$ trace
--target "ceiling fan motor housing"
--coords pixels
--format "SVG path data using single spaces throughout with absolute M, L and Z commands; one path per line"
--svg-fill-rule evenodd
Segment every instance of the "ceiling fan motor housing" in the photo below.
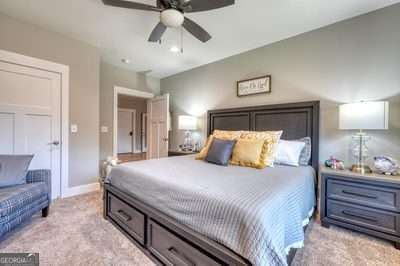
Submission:
M 176 28 L 181 26 L 183 24 L 184 20 L 184 14 L 179 11 L 175 9 L 171 8 L 164 10 L 160 13 L 160 19 L 163 24 L 168 27 Z

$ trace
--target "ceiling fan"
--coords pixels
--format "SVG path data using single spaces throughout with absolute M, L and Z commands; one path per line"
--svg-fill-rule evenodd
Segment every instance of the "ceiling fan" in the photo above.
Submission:
M 162 36 L 168 27 L 172 27 L 174 28 L 182 26 L 189 32 L 198 39 L 203 42 L 207 42 L 211 39 L 211 35 L 195 22 L 184 16 L 185 13 L 198 12 L 210 10 L 224 7 L 235 4 L 235 0 L 157 0 L 157 6 L 122 0 L 102 0 L 105 5 L 113 6 L 132 9 L 160 12 L 160 21 L 153 30 L 148 40 L 150 42 L 156 42 L 160 41 Z

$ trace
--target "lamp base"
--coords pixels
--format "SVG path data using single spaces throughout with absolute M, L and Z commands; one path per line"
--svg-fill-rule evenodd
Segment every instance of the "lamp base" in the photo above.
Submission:
M 370 167 L 366 165 L 352 165 L 351 171 L 357 173 L 363 174 L 367 174 L 372 173 L 372 171 Z

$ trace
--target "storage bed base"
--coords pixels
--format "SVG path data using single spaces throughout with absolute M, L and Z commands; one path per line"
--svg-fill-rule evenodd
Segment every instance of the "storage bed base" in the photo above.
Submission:
M 104 208 L 103 212 L 104 218 L 108 220 L 139 248 L 151 259 L 156 263 L 160 265 L 202 265 L 206 266 L 211 265 L 251 265 L 251 263 L 226 247 L 205 237 L 186 226 L 182 225 L 159 211 L 143 203 L 117 188 L 109 184 L 104 184 Z M 289 266 L 294 257 L 296 249 L 292 249 L 287 258 Z

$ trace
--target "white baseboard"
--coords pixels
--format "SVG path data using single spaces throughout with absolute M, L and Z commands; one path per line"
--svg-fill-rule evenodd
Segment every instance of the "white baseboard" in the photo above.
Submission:
M 91 192 L 96 191 L 100 189 L 100 184 L 97 182 L 90 184 L 72 187 L 69 187 L 66 192 L 63 196 L 63 198 L 70 197 L 74 196 Z

